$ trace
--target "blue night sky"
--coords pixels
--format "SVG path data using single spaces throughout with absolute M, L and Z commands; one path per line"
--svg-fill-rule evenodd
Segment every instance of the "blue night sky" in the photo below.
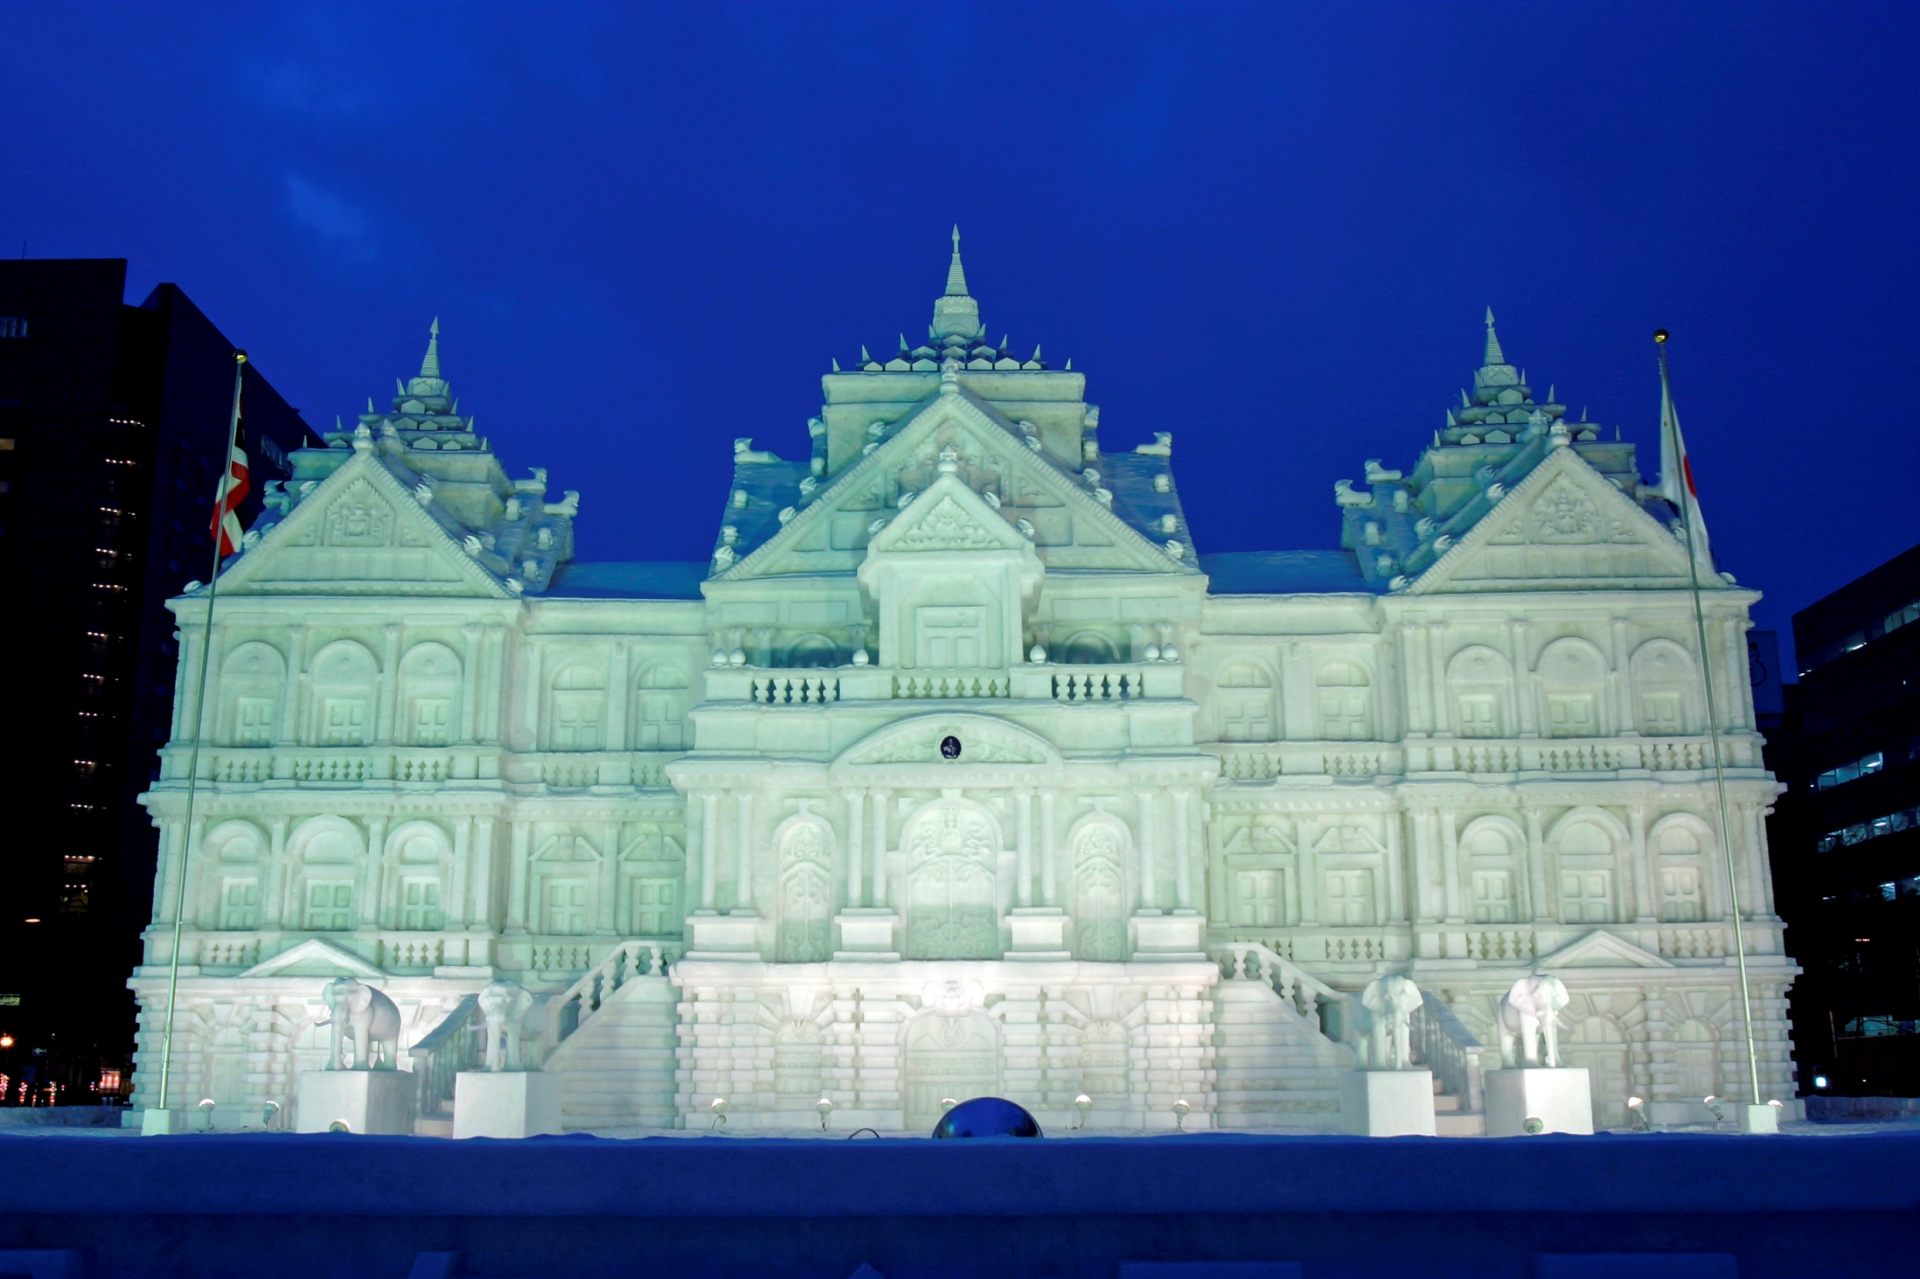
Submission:
M 731 438 L 801 456 L 827 362 L 923 336 L 956 219 L 990 335 L 1088 372 L 1109 450 L 1167 431 L 1200 551 L 1331 546 L 1338 533 L 1331 486 L 1371 456 L 1409 465 L 1479 361 L 1482 307 L 1493 305 L 1508 354 L 1534 382 L 1658 454 L 1653 327 L 1671 327 L 1676 393 L 1720 564 L 1767 592 L 1766 626 L 1920 539 L 1920 451 L 1911 415 L 1920 6 L 1684 4 L 1096 5 L 128 5 L 10 5 L 0 27 L 0 245 L 35 256 L 127 256 L 133 301 L 162 279 L 179 283 L 318 427 L 413 369 L 437 313 L 448 376 L 512 471 L 545 464 L 554 488 L 582 488 L 581 559 L 705 558 L 727 490 Z

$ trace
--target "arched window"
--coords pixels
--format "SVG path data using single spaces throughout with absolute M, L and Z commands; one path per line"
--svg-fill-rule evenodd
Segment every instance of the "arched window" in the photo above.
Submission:
M 1452 731 L 1459 737 L 1500 738 L 1513 736 L 1513 717 L 1511 711 L 1511 669 L 1507 661 L 1498 651 L 1484 645 L 1475 645 L 1462 650 L 1451 659 L 1447 668 L 1447 690 L 1452 709 Z
M 1706 918 L 1705 892 L 1708 861 L 1706 854 L 1711 839 L 1701 822 L 1689 815 L 1677 814 L 1665 818 L 1655 826 L 1650 834 L 1649 844 L 1654 854 L 1653 878 L 1657 900 L 1657 918 L 1664 923 L 1700 922 Z
M 358 923 L 354 897 L 355 883 L 366 852 L 365 841 L 359 827 L 341 817 L 314 817 L 298 826 L 288 841 L 290 888 L 286 910 L 294 927 L 313 932 L 351 930 Z
M 1523 907 L 1522 874 L 1524 837 L 1511 823 L 1496 817 L 1485 817 L 1469 823 L 1460 838 L 1462 869 L 1468 896 L 1470 918 L 1476 923 L 1512 923 L 1520 919 Z
M 1068 664 L 1107 664 L 1116 661 L 1116 649 L 1109 638 L 1095 631 L 1083 631 L 1070 637 L 1060 651 L 1059 660 Z
M 605 671 L 590 661 L 575 661 L 560 668 L 555 674 L 550 686 L 548 722 L 548 750 L 591 751 L 602 749 L 607 701 Z
M 1633 655 L 1630 665 L 1637 709 L 1638 731 L 1647 736 L 1679 736 L 1700 732 L 1704 718 L 1698 712 L 1700 692 L 1699 679 L 1692 658 L 1680 645 L 1668 640 L 1652 640 L 1640 646 Z
M 1573 738 L 1604 736 L 1609 730 L 1605 715 L 1607 666 L 1597 647 L 1578 638 L 1563 638 L 1548 645 L 1541 654 L 1537 669 L 1543 713 L 1541 721 L 1546 737 Z
M 1363 667 L 1351 662 L 1334 662 L 1321 667 L 1315 678 L 1316 715 L 1320 738 L 1330 740 L 1370 740 L 1374 737 L 1369 676 Z
M 829 668 L 840 664 L 838 647 L 827 637 L 815 633 L 797 638 L 788 648 L 787 667 L 805 669 Z
M 394 926 L 407 931 L 438 931 L 445 926 L 443 895 L 451 870 L 452 848 L 444 830 L 432 821 L 416 820 L 402 824 L 388 839 L 390 888 L 388 912 Z
M 684 750 L 689 742 L 688 712 L 690 699 L 687 676 L 680 668 L 666 663 L 657 663 L 644 670 L 636 681 L 634 695 L 632 748 L 638 750 Z
M 219 823 L 203 837 L 203 853 L 213 872 L 207 877 L 211 891 L 206 900 L 210 927 L 236 932 L 261 927 L 261 897 L 267 845 L 261 830 L 250 822 L 236 820 Z
M 401 716 L 397 734 L 403 743 L 416 746 L 437 746 L 451 744 L 457 731 L 455 710 L 460 686 L 461 660 L 448 646 L 434 641 L 413 645 L 400 662 L 400 700 Z
M 363 746 L 371 743 L 376 689 L 380 668 L 371 650 L 356 641 L 339 639 L 317 651 L 310 667 L 310 738 L 314 744 L 330 746 Z
M 781 962 L 818 963 L 831 958 L 831 918 L 835 903 L 832 885 L 833 838 L 831 829 L 819 818 L 804 816 L 789 819 L 778 834 L 778 894 L 776 928 L 776 955 Z
M 1242 662 L 1226 667 L 1216 683 L 1214 699 L 1220 741 L 1272 742 L 1277 738 L 1272 680 L 1267 671 L 1256 663 Z
M 277 724 L 286 667 L 279 650 L 263 642 L 251 641 L 237 646 L 220 665 L 219 706 L 216 733 L 219 739 L 233 746 L 263 746 L 273 744 L 277 737 Z
M 1597 818 L 1577 813 L 1563 820 L 1551 838 L 1559 876 L 1561 916 L 1566 923 L 1612 923 L 1617 916 L 1614 882 L 1616 835 Z

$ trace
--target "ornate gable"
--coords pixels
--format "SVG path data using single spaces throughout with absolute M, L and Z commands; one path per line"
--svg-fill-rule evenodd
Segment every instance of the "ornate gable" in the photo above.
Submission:
M 411 491 L 371 450 L 359 450 L 280 521 L 249 537 L 243 552 L 220 579 L 223 594 L 394 594 L 510 598 L 514 595 L 501 578 L 478 562 L 479 538 L 471 538 L 471 550 L 425 508 L 433 493 L 426 481 Z
M 1687 555 L 1672 534 L 1569 447 L 1553 448 L 1524 480 L 1507 493 L 1412 585 L 1413 593 L 1530 589 L 1667 588 L 1687 585 Z
M 1017 528 L 961 480 L 956 471 L 945 471 L 925 493 L 907 506 L 873 538 L 868 553 L 961 551 L 969 552 L 1029 550 L 1029 544 Z M 942 467 L 957 467 L 956 450 L 944 449 Z
M 717 580 L 814 573 L 850 573 L 860 565 L 869 546 L 899 522 L 917 528 L 926 517 L 915 511 L 940 476 L 940 455 L 952 449 L 960 483 L 1005 526 L 1030 541 L 1047 567 L 1165 573 L 1193 571 L 1190 562 L 1153 543 L 1115 514 L 1093 467 L 1093 478 L 1065 474 L 1013 425 L 972 394 L 955 386 L 934 396 L 874 444 L 866 456 L 821 490 L 800 492 L 774 535 L 742 558 L 724 555 Z

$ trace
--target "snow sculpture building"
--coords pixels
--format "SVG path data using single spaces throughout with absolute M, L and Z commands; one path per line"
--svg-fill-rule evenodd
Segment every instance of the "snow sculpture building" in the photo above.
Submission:
M 474 993 L 498 976 L 521 981 L 545 1000 L 545 1068 L 564 1073 L 569 1127 L 699 1126 L 724 1097 L 731 1131 L 819 1126 L 824 1097 L 834 1126 L 927 1130 L 951 1099 L 1001 1093 L 1058 1122 L 1085 1093 L 1090 1127 L 1334 1127 L 1341 1071 L 1353 1064 L 1345 1002 L 1377 974 L 1407 971 L 1427 994 L 1414 1049 L 1471 1114 L 1498 994 L 1531 970 L 1557 974 L 1572 992 L 1563 1055 L 1591 1070 L 1598 1122 L 1623 1123 L 1629 1093 L 1678 1115 L 1705 1093 L 1743 1094 L 1746 1064 L 1686 556 L 1665 506 L 1643 494 L 1633 449 L 1534 394 L 1487 324 L 1484 362 L 1445 429 L 1406 472 L 1367 462 L 1365 486 L 1336 485 L 1342 550 L 1197 557 L 1172 476 L 1170 435 L 1110 453 L 1081 375 L 989 343 L 960 261 L 958 237 L 927 342 L 828 373 L 808 456 L 788 461 L 742 440 L 709 564 L 573 563 L 577 494 L 551 499 L 543 470 L 514 480 L 452 399 L 435 342 L 391 403 L 305 452 L 224 574 L 211 636 L 199 587 L 174 602 L 183 636 L 177 707 L 196 706 L 202 649 L 213 646 L 201 722 L 178 719 L 147 803 L 164 838 L 154 923 L 132 985 L 140 1002 L 139 1090 L 154 1105 L 176 875 L 187 874 L 174 1070 L 236 1120 L 255 1115 L 325 1057 L 318 990 L 339 975 L 379 984 L 399 1005 L 429 1131 L 475 1041 Z M 1701 565 L 1739 892 L 1745 906 L 1764 1092 L 1792 1093 L 1784 998 L 1793 973 L 1772 908 L 1762 821 L 1777 787 L 1761 765 L 1744 664 L 1751 593 Z M 200 777 L 191 827 L 185 824 L 186 769 L 197 736 Z

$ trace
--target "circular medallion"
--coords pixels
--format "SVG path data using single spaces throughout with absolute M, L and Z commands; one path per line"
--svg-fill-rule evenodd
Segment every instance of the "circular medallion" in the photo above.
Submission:
M 940 752 L 943 758 L 950 760 L 959 758 L 962 752 L 962 744 L 956 736 L 948 735 L 940 742 Z

